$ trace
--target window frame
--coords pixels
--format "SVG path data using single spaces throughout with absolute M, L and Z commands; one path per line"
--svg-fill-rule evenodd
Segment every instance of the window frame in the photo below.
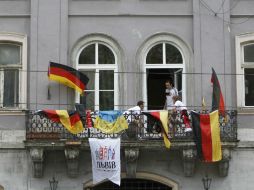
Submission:
M 12 107 L 3 107 L 3 96 L 0 97 L 0 110 L 23 110 L 27 108 L 27 59 L 27 36 L 22 34 L 7 32 L 0 32 L 0 43 L 5 43 L 17 45 L 20 45 L 21 51 L 21 61 L 20 65 L 2 66 L 0 66 L 1 70 L 3 68 L 17 68 L 19 75 L 19 86 L 18 91 L 19 95 L 18 106 Z M 0 87 L 0 92 L 2 92 L 3 94 L 4 88 L 2 84 Z M 3 74 L 1 74 L 0 77 L 2 77 L 3 79 Z
M 244 69 L 249 68 L 254 68 L 254 64 L 252 65 L 249 64 L 244 62 L 244 46 L 251 44 L 254 44 L 254 33 L 248 33 L 246 34 L 242 34 L 235 37 L 235 41 L 236 61 L 236 82 L 237 102 L 237 107 L 245 109 L 254 108 L 254 104 L 253 106 L 246 106 L 245 103 L 245 84 L 244 73 Z
M 179 68 L 183 69 L 181 73 L 185 73 L 189 66 L 191 58 L 191 48 L 182 40 L 177 36 L 173 34 L 167 33 L 161 33 L 153 36 L 148 39 L 144 44 L 142 48 L 140 53 L 141 65 L 142 65 L 141 70 L 144 74 L 145 73 L 147 69 L 154 69 L 158 68 L 160 69 Z M 148 53 L 150 49 L 159 43 L 163 43 L 172 45 L 178 49 L 182 56 L 182 60 L 183 60 L 181 64 L 166 64 L 165 59 L 165 55 L 163 55 L 163 64 L 146 64 L 146 58 Z M 192 79 L 193 78 L 189 77 L 190 80 L 186 81 L 186 75 L 182 75 L 182 98 L 183 102 L 187 105 L 187 98 L 188 90 L 191 94 L 191 90 L 187 88 L 187 84 L 188 82 L 189 84 Z M 142 83 L 143 89 L 142 91 L 143 95 L 142 95 L 145 102 L 149 101 L 148 100 L 147 93 L 147 89 L 146 74 L 145 74 L 142 79 Z M 146 104 L 146 108 L 147 110 L 147 106 Z
M 118 83 L 118 59 L 117 55 L 112 46 L 112 43 L 109 43 L 103 40 L 93 39 L 91 39 L 80 47 L 76 56 L 75 65 L 77 69 L 77 70 L 84 71 L 95 70 L 95 75 L 94 90 L 90 90 L 94 92 L 94 110 L 99 110 L 100 103 L 99 100 L 99 96 L 101 91 L 111 91 L 109 90 L 100 90 L 99 87 L 99 71 L 107 70 L 111 70 L 114 71 L 114 91 L 113 89 L 114 95 L 114 109 L 118 109 L 119 96 Z M 98 49 L 98 45 L 100 44 L 104 45 L 110 49 L 114 56 L 115 60 L 115 64 L 99 64 Z M 95 64 L 88 64 L 80 65 L 79 62 L 79 58 L 82 51 L 87 47 L 93 44 L 95 44 Z M 80 102 L 80 97 L 79 93 L 75 92 L 75 102 L 78 103 Z

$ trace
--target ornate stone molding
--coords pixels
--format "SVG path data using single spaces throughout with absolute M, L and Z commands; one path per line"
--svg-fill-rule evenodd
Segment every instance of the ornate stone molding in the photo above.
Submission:
M 126 176 L 131 178 L 135 178 L 136 176 L 137 161 L 138 159 L 139 153 L 139 149 L 137 148 L 125 148 L 125 152 L 126 168 Z
M 68 147 L 66 148 L 65 149 L 65 154 L 67 166 L 67 173 L 69 177 L 76 177 L 78 176 L 79 160 L 79 152 L 80 152 L 78 148 Z
M 183 155 L 183 163 L 184 175 L 187 177 L 192 177 L 194 173 L 195 168 L 195 164 L 197 155 L 196 149 L 195 149 L 189 148 L 191 149 L 183 149 L 182 153 Z
M 43 177 L 43 169 L 44 153 L 44 149 L 42 148 L 31 148 L 30 150 L 30 154 L 33 164 L 33 175 L 35 178 L 39 178 Z
M 231 158 L 231 150 L 227 148 L 223 148 L 225 149 L 222 149 L 222 159 L 223 160 L 219 161 L 218 165 L 219 171 L 219 175 L 222 177 L 226 177 L 228 174 L 229 166 L 229 162 Z

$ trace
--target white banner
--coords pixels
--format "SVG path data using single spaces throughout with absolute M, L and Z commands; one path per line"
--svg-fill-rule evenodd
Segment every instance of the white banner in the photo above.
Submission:
M 116 139 L 103 139 L 89 138 L 90 149 L 91 149 L 92 164 L 93 180 L 93 184 L 95 184 L 106 179 L 107 179 L 120 186 L 121 178 L 120 174 L 121 174 L 120 150 L 120 138 Z

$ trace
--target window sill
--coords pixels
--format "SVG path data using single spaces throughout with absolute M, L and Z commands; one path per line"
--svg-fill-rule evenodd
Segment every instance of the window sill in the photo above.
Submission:
M 13 108 L 0 108 L 0 115 L 26 115 L 26 111 L 28 110 L 23 109 Z
M 253 115 L 252 114 L 254 115 L 254 106 L 252 107 L 242 107 L 237 109 L 238 114 L 241 115 L 251 115 L 249 114 Z

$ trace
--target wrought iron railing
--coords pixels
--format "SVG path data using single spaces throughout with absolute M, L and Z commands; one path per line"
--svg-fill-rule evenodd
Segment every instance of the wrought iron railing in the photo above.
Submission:
M 127 120 L 129 124 L 129 128 L 117 134 L 106 134 L 97 129 L 93 128 L 87 128 L 85 117 L 86 116 L 82 117 L 82 121 L 85 127 L 83 132 L 76 135 L 74 135 L 69 132 L 59 123 L 52 122 L 52 121 L 44 116 L 39 114 L 35 112 L 30 111 L 27 115 L 26 140 L 33 140 L 37 139 L 44 140 L 54 139 L 81 140 L 85 140 L 90 137 L 102 138 L 111 137 L 116 137 L 121 136 L 122 140 L 125 141 L 153 140 L 161 138 L 161 129 L 155 121 L 147 119 L 147 117 L 142 114 L 133 113 L 131 112 L 123 114 Z M 169 112 L 170 116 L 169 123 L 169 136 L 172 141 L 192 141 L 193 137 L 193 132 L 185 132 L 185 125 L 182 118 L 180 112 L 173 113 Z M 220 120 L 221 138 L 222 141 L 237 141 L 237 115 L 236 111 L 232 110 L 228 110 L 225 117 L 220 116 Z M 92 122 L 95 119 L 99 112 L 92 112 L 91 114 Z

